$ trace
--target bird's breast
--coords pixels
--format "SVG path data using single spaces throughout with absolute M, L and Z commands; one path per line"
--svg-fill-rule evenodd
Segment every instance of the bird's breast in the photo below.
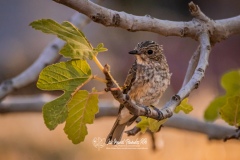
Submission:
M 166 69 L 161 69 L 161 66 L 138 66 L 135 80 L 132 85 L 131 89 L 129 90 L 128 94 L 134 104 L 143 105 L 147 106 L 157 104 L 162 94 L 170 83 L 170 76 L 168 68 Z

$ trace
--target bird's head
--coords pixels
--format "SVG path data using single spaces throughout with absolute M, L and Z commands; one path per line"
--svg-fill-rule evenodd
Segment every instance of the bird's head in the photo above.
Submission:
M 143 41 L 145 42 L 138 43 L 134 50 L 130 51 L 129 54 L 131 54 L 136 55 L 138 64 L 139 63 L 146 64 L 152 62 L 160 62 L 163 57 L 163 49 L 162 45 L 160 45 L 153 41 Z

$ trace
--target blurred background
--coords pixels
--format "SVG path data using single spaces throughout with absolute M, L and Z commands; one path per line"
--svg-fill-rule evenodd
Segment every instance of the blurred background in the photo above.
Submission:
M 89 125 L 89 133 L 85 142 L 77 145 L 72 144 L 62 130 L 64 126 L 60 125 L 56 130 L 50 131 L 45 127 L 41 113 L 21 113 L 17 114 L 4 114 L 0 115 L 0 159 L 91 159 L 102 158 L 121 159 L 125 158 L 132 159 L 148 158 L 159 159 L 178 159 L 190 160 L 215 159 L 222 160 L 227 159 L 236 160 L 240 158 L 240 143 L 235 141 L 229 141 L 225 143 L 221 141 L 209 141 L 205 135 L 169 128 L 165 128 L 159 133 L 157 133 L 157 142 L 158 150 L 154 152 L 151 150 L 150 137 L 147 135 L 142 135 L 148 139 L 147 149 L 143 150 L 131 149 L 133 150 L 109 150 L 105 148 L 97 149 L 92 143 L 93 137 L 106 137 L 113 124 L 115 117 L 105 117 L 97 119 L 93 125 Z M 50 18 L 60 22 L 67 20 L 76 12 L 64 6 L 48 0 L 23 0 L 19 1 L 11 0 L 6 1 L 0 1 L 0 76 L 0 82 L 17 75 L 31 65 L 37 58 L 48 43 L 56 37 L 44 34 L 31 28 L 29 25 L 34 20 L 46 18 Z M 164 46 L 164 51 L 166 56 L 172 73 L 171 85 L 168 90 L 164 98 L 169 99 L 181 86 L 190 57 L 197 47 L 198 43 L 189 38 L 169 37 L 164 37 L 155 33 L 145 32 L 129 32 L 123 29 L 106 27 L 92 22 L 82 30 L 91 43 L 95 46 L 102 42 L 108 50 L 98 56 L 102 64 L 108 63 L 111 67 L 112 73 L 116 80 L 122 85 L 124 81 L 127 73 L 135 58 L 127 54 L 139 42 L 147 40 L 153 40 Z M 217 96 L 224 93 L 219 82 L 222 74 L 232 70 L 240 68 L 240 35 L 229 38 L 214 46 L 212 50 L 206 75 L 199 88 L 192 93 L 190 97 L 190 102 L 194 107 L 194 111 L 189 115 L 203 120 L 204 111 L 209 103 Z M 182 21 L 190 21 L 192 18 L 188 10 L 188 6 L 189 0 L 151 0 L 147 1 L 139 0 L 114 0 L 116 1 L 105 0 L 101 5 L 108 8 L 133 14 L 142 16 L 147 14 L 153 17 L 165 20 Z M 228 0 L 208 1 L 194 0 L 205 14 L 214 20 L 228 18 L 239 15 L 240 13 L 240 1 L 236 0 Z M 43 92 L 36 88 L 34 83 L 24 88 L 16 91 L 11 95 L 22 95 L 29 96 Z M 103 90 L 105 86 L 96 82 L 86 88 L 90 88 L 95 85 L 98 90 Z M 93 72 L 102 76 L 92 62 Z M 107 99 L 112 98 L 108 93 L 100 98 Z M 225 124 L 220 121 L 217 122 Z

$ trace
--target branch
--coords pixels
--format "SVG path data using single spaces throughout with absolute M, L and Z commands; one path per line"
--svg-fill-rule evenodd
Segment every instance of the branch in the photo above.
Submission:
M 105 8 L 87 0 L 52 0 L 58 3 L 65 5 L 91 18 L 94 22 L 102 24 L 106 26 L 119 27 L 133 32 L 136 31 L 147 31 L 156 33 L 160 34 L 164 36 L 171 36 L 190 37 L 196 40 L 198 39 L 198 34 L 202 27 L 201 22 L 208 22 L 209 31 L 211 31 L 211 35 L 210 39 L 213 44 L 221 41 L 232 35 L 236 34 L 240 34 L 240 16 L 234 17 L 229 19 L 217 20 L 215 21 L 211 20 L 200 11 L 199 7 L 192 2 L 188 4 L 192 15 L 197 18 L 191 21 L 185 22 L 178 22 L 174 21 L 162 20 L 148 16 L 137 16 L 123 12 L 120 12 Z M 196 19 L 201 20 L 196 22 Z
M 35 81 L 36 81 L 37 78 L 41 70 L 46 66 L 58 60 L 59 60 L 60 56 L 58 53 L 61 47 L 65 44 L 62 40 L 58 39 L 56 39 L 50 43 L 43 51 L 36 61 L 28 68 L 24 71 L 15 77 L 14 78 L 3 81 L 0 85 L 0 101 L 6 96 L 10 93 L 16 89 L 22 88 L 23 87 Z
M 14 113 L 18 113 L 29 112 L 29 113 L 34 112 L 42 112 L 42 108 L 44 105 L 45 104 L 57 98 L 58 97 L 46 94 L 39 94 L 41 95 L 25 96 L 9 96 L 3 100 L 0 104 L 0 114 Z M 97 117 L 113 116 L 117 115 L 118 109 L 117 107 L 113 107 L 114 105 L 114 101 L 104 100 L 99 101 L 100 111 L 97 115 Z
M 190 80 L 187 83 L 187 80 L 185 82 L 185 86 L 183 86 L 177 94 L 172 100 L 176 101 L 175 104 L 176 106 L 176 102 L 179 101 L 183 100 L 184 98 L 188 97 L 192 90 L 198 88 L 199 85 L 204 76 L 205 71 L 208 65 L 208 60 L 210 52 L 210 48 L 211 50 L 208 34 L 205 32 L 201 34 L 199 38 L 200 44 L 200 55 L 198 63 L 199 64 L 195 67 L 195 62 L 192 63 L 194 64 L 193 66 L 191 62 L 189 68 L 196 68 L 195 69 L 194 73 Z M 169 107 L 171 106 L 173 109 L 176 107 L 169 105 L 165 105 L 165 107 Z M 195 53 L 196 55 L 199 49 L 197 49 L 197 51 Z M 193 55 L 194 59 L 196 57 Z M 189 77 L 185 78 L 185 79 L 189 79 L 187 78 Z M 193 57 L 192 59 L 192 61 L 193 61 Z M 188 74 L 186 75 L 188 76 Z M 195 59 L 194 60 L 195 61 Z
M 176 95 L 172 97 L 172 98 L 163 108 L 163 110 L 168 108 L 173 113 L 174 110 L 177 105 L 179 105 L 182 100 L 189 96 L 189 95 L 194 89 L 198 88 L 199 85 L 204 76 L 204 74 L 208 65 L 208 60 L 211 48 L 209 37 L 209 33 L 208 26 L 205 25 L 206 21 L 210 21 L 209 20 L 201 11 L 198 7 L 191 2 L 189 5 L 192 15 L 197 15 L 198 18 L 205 21 L 202 25 L 201 32 L 199 33 L 198 40 L 200 44 L 200 47 L 196 50 L 191 59 L 189 65 L 184 81 L 183 86 Z M 199 52 L 200 52 L 199 58 L 198 56 Z M 198 61 L 197 65 L 196 66 L 197 59 Z M 193 74 L 193 70 L 195 70 L 194 72 Z M 190 79 L 189 81 L 187 80 Z
M 211 123 L 204 122 L 196 119 L 189 116 L 185 116 L 179 115 L 178 114 L 173 116 L 165 122 L 163 126 L 168 127 L 175 128 L 183 130 L 192 131 L 192 132 L 201 133 L 207 135 L 210 140 L 214 139 L 218 140 L 222 140 L 226 141 L 230 139 L 239 139 L 240 135 L 240 133 L 238 130 L 236 133 L 235 128 L 227 126 L 219 125 Z M 142 130 L 137 127 L 135 127 L 130 130 L 125 132 L 129 135 L 133 136 L 140 132 Z
M 200 45 L 195 52 L 193 54 L 189 62 L 189 63 L 186 74 L 184 79 L 183 84 L 182 86 L 186 85 L 192 77 L 197 66 L 199 60 L 200 52 Z
M 212 123 L 204 122 L 188 116 L 175 115 L 167 121 L 164 125 L 165 126 L 179 129 L 184 130 L 205 134 L 209 137 L 208 138 L 212 140 L 213 139 L 222 140 L 229 135 L 235 133 L 235 129 L 236 128 L 227 126 L 219 125 Z
M 15 77 L 14 78 L 3 81 L 0 85 L 0 101 L 9 94 L 16 89 L 19 89 L 37 80 L 39 74 L 44 67 L 57 61 L 61 58 L 61 55 L 59 54 L 58 53 L 63 46 L 64 46 L 65 42 L 60 39 L 56 38 L 50 43 L 46 47 L 35 62 L 24 71 Z M 82 28 L 92 21 L 90 19 L 83 15 L 77 12 L 70 18 L 70 22 L 79 27 L 80 28 Z M 101 0 L 98 0 L 97 3 L 101 3 Z
M 230 127 L 226 127 L 222 125 L 220 125 L 209 123 L 204 122 L 188 116 L 183 116 L 178 114 L 173 116 L 163 125 L 166 127 L 170 127 L 179 129 L 184 130 L 200 133 L 207 135 L 209 139 L 224 139 L 236 134 L 235 129 L 235 128 Z M 14 96 L 10 96 L 3 100 L 1 104 L 0 105 L 0 112 L 1 114 L 20 113 L 27 112 L 29 113 L 36 112 L 40 113 L 42 110 L 42 106 L 46 103 L 56 98 L 56 96 L 46 95 L 36 95 L 34 96 Z M 118 113 L 118 108 L 112 100 L 100 100 L 99 107 L 99 112 L 96 116 L 96 118 L 98 118 L 110 116 L 116 116 Z
M 214 25 L 215 29 L 214 33 L 213 37 L 214 35 L 215 42 L 219 42 L 223 40 L 228 38 L 229 36 L 234 35 L 240 34 L 240 15 L 238 16 L 226 19 L 219 20 L 215 21 Z
M 203 31 L 199 37 L 200 47 L 200 53 L 199 58 L 198 65 L 195 67 L 195 63 L 197 62 L 193 62 L 194 66 L 190 62 L 189 73 L 187 72 L 186 76 L 190 75 L 192 71 L 191 72 L 192 68 L 195 68 L 195 69 L 194 73 L 190 80 L 187 83 L 187 79 L 190 77 L 185 78 L 185 84 L 179 91 L 175 96 L 173 96 L 171 100 L 164 105 L 163 109 L 160 110 L 161 114 L 162 114 L 162 118 L 156 120 L 160 120 L 171 117 L 173 114 L 174 109 L 179 105 L 182 100 L 189 96 L 189 95 L 194 89 L 198 88 L 199 85 L 204 76 L 205 71 L 208 65 L 208 60 L 210 52 L 210 48 L 211 49 L 209 40 L 208 33 L 205 32 L 207 31 Z M 196 56 L 199 49 L 196 49 L 198 50 L 195 52 Z M 193 61 L 193 57 L 192 60 Z
M 110 74 L 110 68 L 106 65 L 103 71 L 105 75 L 107 82 L 106 84 L 113 96 L 119 103 L 124 105 L 133 115 L 140 116 L 144 116 L 152 118 L 160 121 L 164 119 L 169 118 L 173 115 L 174 110 L 180 103 L 184 99 L 189 96 L 189 95 L 194 89 L 198 88 L 199 85 L 204 76 L 205 71 L 208 65 L 208 60 L 211 48 L 209 37 L 209 33 L 208 26 L 206 24 L 209 20 L 201 11 L 198 7 L 192 3 L 189 4 L 191 13 L 201 19 L 198 20 L 202 20 L 206 21 L 202 23 L 201 31 L 199 31 L 198 35 L 198 39 L 200 46 L 195 53 L 191 61 L 193 61 L 188 68 L 188 71 L 185 78 L 184 85 L 176 95 L 172 97 L 170 101 L 166 103 L 166 105 L 160 110 L 155 108 L 140 106 L 133 104 L 126 94 L 126 96 L 123 95 L 122 91 L 118 90 L 111 91 L 111 88 L 117 88 L 113 81 L 115 81 Z M 199 53 L 199 58 L 198 56 Z M 194 74 L 193 72 L 194 69 Z
M 224 138 L 224 142 L 225 142 L 231 139 L 235 139 L 240 140 L 240 129 L 238 128 L 235 133 L 232 133 L 228 135 L 228 136 Z

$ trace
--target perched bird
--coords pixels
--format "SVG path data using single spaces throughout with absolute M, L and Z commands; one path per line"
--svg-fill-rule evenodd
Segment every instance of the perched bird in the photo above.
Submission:
M 129 52 L 129 54 L 135 55 L 136 59 L 134 63 L 129 71 L 123 87 L 123 93 L 128 95 L 132 103 L 141 106 L 145 106 L 156 105 L 159 101 L 159 100 L 163 93 L 167 88 L 170 83 L 170 79 L 171 75 L 169 72 L 169 68 L 165 57 L 163 54 L 163 50 L 162 46 L 153 41 L 143 41 L 145 42 L 138 43 L 134 50 Z M 114 125 L 107 138 L 105 143 L 110 143 L 115 144 L 121 140 L 123 132 L 126 126 L 131 125 L 138 117 L 130 114 L 129 110 L 121 104 L 120 107 L 117 119 L 114 124 Z

